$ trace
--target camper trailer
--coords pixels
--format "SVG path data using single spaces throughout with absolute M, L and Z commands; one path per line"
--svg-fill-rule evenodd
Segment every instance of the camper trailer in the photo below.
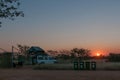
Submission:
M 50 56 L 46 53 L 45 52 L 42 48 L 34 46 L 32 46 L 28 51 L 29 53 L 28 54 L 30 55 L 31 59 L 30 60 L 30 64 L 50 64 L 58 62 L 51 56 Z
M 37 56 L 37 63 L 40 64 L 50 64 L 57 63 L 57 59 L 56 61 L 53 57 L 49 56 L 39 56 L 41 55 Z

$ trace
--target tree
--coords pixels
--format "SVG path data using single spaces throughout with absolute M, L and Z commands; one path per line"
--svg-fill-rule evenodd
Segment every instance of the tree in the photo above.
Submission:
M 71 58 L 76 58 L 76 54 L 75 56 L 74 52 L 71 52 L 70 54 Z
M 71 51 L 63 49 L 64 50 L 60 50 L 59 53 L 62 54 L 70 55 Z
M 20 53 L 26 56 L 27 58 L 28 54 L 28 50 L 30 47 L 26 45 L 22 45 L 18 44 L 17 46 Z
M 54 50 L 47 50 L 47 53 L 52 56 L 55 57 L 57 54 L 58 56 L 58 51 Z
M 76 55 L 76 57 L 77 57 L 81 60 L 85 59 L 85 58 L 90 56 L 90 50 L 82 48 L 78 49 L 79 48 L 74 48 L 71 50 L 72 54 Z
M 120 54 L 118 53 L 109 53 L 108 60 L 108 61 L 113 62 L 120 62 Z
M 73 55 L 77 57 L 79 56 L 78 53 L 79 53 L 79 49 L 78 48 L 74 48 L 71 50 L 72 54 Z
M 3 18 L 7 19 L 7 18 L 11 20 L 12 20 L 16 19 L 14 18 L 20 16 L 24 17 L 24 13 L 23 12 L 18 10 L 18 9 L 20 5 L 20 4 L 19 0 L 0 0 L 0 18 L 3 19 Z M 0 20 L 0 28 L 2 23 Z

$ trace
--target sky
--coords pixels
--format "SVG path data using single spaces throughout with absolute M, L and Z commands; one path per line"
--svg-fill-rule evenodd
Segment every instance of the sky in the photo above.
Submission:
M 31 46 L 38 46 L 44 49 L 45 50 L 52 50 L 71 49 L 76 47 L 79 48 L 84 48 L 92 50 L 94 52 L 102 52 L 102 54 L 105 54 L 111 52 L 120 52 L 120 35 L 119 37 L 120 31 L 120 0 L 20 0 L 21 4 L 20 6 L 20 10 L 24 11 L 25 17 L 19 17 L 17 18 L 13 21 L 6 19 L 1 19 L 2 21 L 2 26 L 0 29 L 0 48 L 2 48 L 8 51 L 11 51 L 11 45 L 15 46 L 18 44 L 26 45 Z

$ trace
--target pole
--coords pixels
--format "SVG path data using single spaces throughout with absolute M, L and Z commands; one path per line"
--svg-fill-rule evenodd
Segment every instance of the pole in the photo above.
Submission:
M 12 46 L 12 53 L 11 60 L 12 64 L 11 62 L 13 68 L 13 62 L 14 50 L 14 46 Z

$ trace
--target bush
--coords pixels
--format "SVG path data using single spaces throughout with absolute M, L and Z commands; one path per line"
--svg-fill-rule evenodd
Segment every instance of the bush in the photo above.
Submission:
M 120 62 L 120 54 L 118 54 L 110 53 L 108 59 L 108 61 L 113 62 Z
M 4 53 L 2 53 L 0 57 L 0 67 L 3 68 L 12 68 L 12 53 L 6 52 Z

